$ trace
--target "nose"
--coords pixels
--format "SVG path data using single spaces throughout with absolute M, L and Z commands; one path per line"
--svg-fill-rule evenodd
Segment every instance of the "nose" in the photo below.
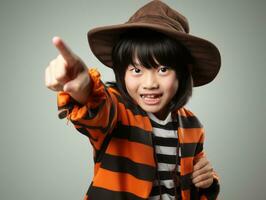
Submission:
M 159 88 L 159 84 L 155 75 L 152 72 L 148 72 L 150 73 L 145 74 L 143 82 L 143 89 L 149 89 L 149 90 L 153 89 L 157 89 Z

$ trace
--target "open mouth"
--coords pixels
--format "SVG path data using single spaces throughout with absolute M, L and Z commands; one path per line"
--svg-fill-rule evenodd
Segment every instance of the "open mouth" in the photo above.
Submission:
M 162 94 L 141 94 L 141 96 L 140 94 L 141 98 L 158 98 L 162 96 Z
M 144 102 L 146 104 L 151 105 L 158 104 L 160 101 L 161 96 L 162 98 L 162 94 L 141 94 L 140 96 Z

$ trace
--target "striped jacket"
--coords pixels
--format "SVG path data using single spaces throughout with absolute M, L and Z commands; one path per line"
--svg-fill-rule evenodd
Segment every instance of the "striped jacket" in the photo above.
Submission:
M 77 130 L 88 137 L 94 151 L 94 177 L 84 200 L 141 200 L 148 199 L 152 186 L 156 171 L 156 165 L 154 157 L 154 150 L 152 140 L 152 128 L 151 123 L 146 113 L 135 105 L 135 106 L 123 100 L 118 91 L 113 88 L 105 86 L 101 81 L 99 72 L 93 68 L 88 71 L 92 81 L 92 92 L 86 104 L 81 105 L 74 101 L 69 94 L 62 92 L 58 92 L 58 100 L 59 118 L 63 118 L 67 117 L 74 125 Z M 190 177 L 193 170 L 193 164 L 200 158 L 204 156 L 203 147 L 204 135 L 204 131 L 201 124 L 193 114 L 185 108 L 181 108 L 174 112 L 178 120 L 178 125 L 177 129 L 179 144 L 181 148 L 180 169 L 180 175 L 181 195 L 183 200 L 196 199 L 204 200 L 217 198 L 219 191 L 218 178 L 214 172 L 214 184 L 209 188 L 204 190 L 195 188 Z

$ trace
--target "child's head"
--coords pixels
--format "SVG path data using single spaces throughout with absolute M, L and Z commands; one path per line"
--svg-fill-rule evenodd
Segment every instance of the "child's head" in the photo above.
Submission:
M 192 91 L 192 78 L 187 65 L 192 63 L 192 59 L 188 51 L 178 42 L 158 32 L 147 29 L 134 29 L 123 34 L 113 49 L 112 57 L 117 84 L 120 91 L 124 97 L 133 102 L 138 104 L 145 111 L 157 113 L 165 113 L 183 106 L 187 101 L 191 95 Z
M 189 25 L 186 17 L 163 2 L 158 0 L 154 0 L 145 5 L 138 10 L 130 17 L 128 21 L 122 24 L 99 27 L 93 29 L 88 32 L 88 38 L 91 49 L 95 56 L 105 65 L 113 69 L 115 73 L 120 92 L 131 101 L 133 100 L 139 104 L 127 82 L 130 73 L 127 73 L 131 65 L 131 71 L 139 72 L 139 66 L 146 72 L 158 69 L 162 66 L 166 67 L 170 71 L 174 71 L 176 76 L 174 80 L 177 80 L 177 86 L 171 89 L 172 93 L 164 104 L 169 103 L 165 108 L 169 111 L 182 106 L 186 103 L 191 93 L 192 84 L 195 87 L 207 84 L 215 78 L 219 71 L 221 63 L 221 59 L 219 51 L 215 45 L 204 39 L 189 34 Z M 148 104 L 156 103 L 155 95 L 144 98 Z M 156 85 L 151 87 L 155 92 L 157 87 Z M 139 79 L 134 79 L 133 83 L 139 82 Z

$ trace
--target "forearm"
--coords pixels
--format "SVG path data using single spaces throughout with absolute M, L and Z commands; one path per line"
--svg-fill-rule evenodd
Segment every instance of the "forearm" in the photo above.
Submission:
M 84 135 L 88 136 L 91 142 L 94 147 L 99 147 L 106 136 L 112 129 L 115 125 L 117 120 L 117 104 L 116 99 L 112 93 L 108 91 L 104 84 L 100 81 L 100 74 L 95 69 L 90 69 L 89 74 L 91 82 L 90 89 L 90 94 L 86 100 L 83 104 L 78 102 L 69 94 L 65 92 L 58 92 L 58 102 L 59 116 L 62 120 L 62 118 L 67 117 L 74 125 L 76 129 Z

